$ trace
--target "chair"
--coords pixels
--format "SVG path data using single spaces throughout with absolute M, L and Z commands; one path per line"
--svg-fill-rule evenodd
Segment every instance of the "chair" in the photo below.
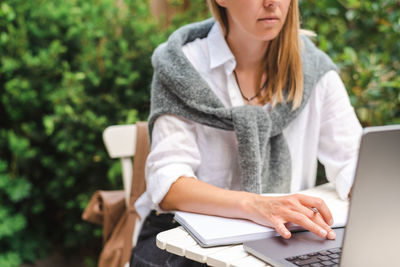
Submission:
M 136 152 L 137 130 L 137 126 L 133 124 L 128 125 L 115 125 L 107 127 L 103 132 L 103 141 L 109 156 L 114 159 L 118 157 L 121 161 L 122 167 L 122 175 L 126 206 L 129 207 L 130 196 L 131 192 L 132 178 L 132 172 L 133 168 L 132 159 Z M 142 220 L 140 218 L 136 218 L 135 226 L 132 238 L 132 243 L 133 247 L 135 247 L 142 224 Z

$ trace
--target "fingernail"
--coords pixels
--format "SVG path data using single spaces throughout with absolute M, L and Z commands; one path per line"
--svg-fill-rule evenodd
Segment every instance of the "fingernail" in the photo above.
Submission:
M 328 239 L 335 239 L 336 235 L 337 234 L 333 231 L 330 231 L 327 236 Z
M 320 229 L 320 235 L 324 237 L 326 237 L 327 233 L 327 231 L 322 229 L 321 231 Z
M 330 219 L 329 224 L 330 225 L 332 225 L 334 223 L 333 219 Z

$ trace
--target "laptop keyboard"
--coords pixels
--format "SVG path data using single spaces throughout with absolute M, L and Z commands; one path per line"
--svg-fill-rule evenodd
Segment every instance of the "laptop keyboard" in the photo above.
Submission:
M 339 261 L 341 254 L 341 248 L 333 248 L 335 249 L 331 249 L 317 252 L 292 257 L 284 259 L 298 266 L 307 267 L 312 267 L 335 266 L 339 266 Z

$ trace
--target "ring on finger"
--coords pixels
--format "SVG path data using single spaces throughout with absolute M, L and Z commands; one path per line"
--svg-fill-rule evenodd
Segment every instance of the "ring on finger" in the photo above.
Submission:
M 318 214 L 319 212 L 319 210 L 315 207 L 310 207 L 310 209 L 315 213 L 313 214 Z

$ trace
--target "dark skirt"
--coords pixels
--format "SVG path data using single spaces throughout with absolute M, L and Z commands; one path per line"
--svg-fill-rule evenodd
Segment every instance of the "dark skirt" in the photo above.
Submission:
M 173 220 L 173 214 L 158 214 L 153 210 L 148 216 L 144 222 L 140 233 L 138 239 L 136 247 L 132 251 L 130 262 L 130 267 L 139 267 L 152 266 L 156 267 L 161 266 L 183 266 L 193 267 L 202 266 L 208 266 L 205 264 L 199 263 L 186 258 L 168 252 L 160 249 L 156 245 L 156 235 L 159 233 L 179 226 L 179 224 Z

